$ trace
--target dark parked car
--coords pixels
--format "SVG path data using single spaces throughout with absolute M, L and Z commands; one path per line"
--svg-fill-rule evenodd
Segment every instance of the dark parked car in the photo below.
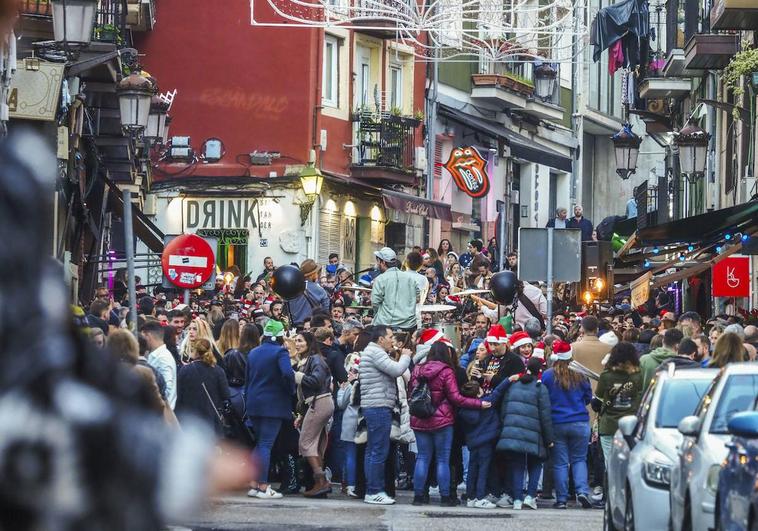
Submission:
M 733 436 L 732 442 L 727 443 L 728 454 L 720 470 L 717 495 L 716 522 L 717 530 L 730 531 L 758 531 L 758 411 L 750 411 L 735 414 L 728 423 L 728 430 Z

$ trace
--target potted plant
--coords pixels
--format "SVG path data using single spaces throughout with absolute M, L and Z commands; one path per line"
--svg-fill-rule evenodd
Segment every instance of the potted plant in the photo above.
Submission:
M 123 40 L 121 36 L 118 28 L 112 24 L 108 23 L 106 24 L 100 25 L 95 28 L 95 38 L 99 41 L 103 42 L 107 42 L 119 44 L 123 43 Z
M 753 80 L 757 81 L 755 74 L 758 74 L 758 48 L 748 48 L 736 54 L 724 69 L 722 77 L 724 81 L 725 88 L 732 90 L 735 96 L 741 96 L 744 92 L 741 80 L 742 76 L 748 76 L 748 81 L 755 91 L 756 85 Z

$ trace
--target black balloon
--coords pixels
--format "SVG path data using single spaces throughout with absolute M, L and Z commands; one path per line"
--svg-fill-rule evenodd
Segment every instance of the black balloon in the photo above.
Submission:
M 285 265 L 277 268 L 272 275 L 272 289 L 281 297 L 285 299 L 291 299 L 303 293 L 305 289 L 305 279 L 303 273 L 299 268 L 292 265 Z
M 493 297 L 499 304 L 508 305 L 512 304 L 517 292 L 518 281 L 516 275 L 511 271 L 502 271 L 493 275 L 490 280 L 490 286 Z

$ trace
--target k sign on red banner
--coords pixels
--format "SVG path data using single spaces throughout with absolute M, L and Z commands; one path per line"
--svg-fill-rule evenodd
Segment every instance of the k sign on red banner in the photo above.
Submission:
M 750 261 L 749 257 L 730 257 L 721 261 L 712 267 L 712 296 L 717 297 L 750 297 Z
M 172 284 L 180 288 L 190 289 L 202 286 L 211 276 L 215 267 L 215 257 L 213 249 L 204 239 L 194 234 L 183 234 L 175 238 L 165 246 L 162 256 L 162 265 L 163 273 Z

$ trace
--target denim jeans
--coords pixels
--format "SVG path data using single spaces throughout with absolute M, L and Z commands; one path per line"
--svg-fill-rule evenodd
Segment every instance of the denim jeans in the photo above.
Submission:
M 600 435 L 599 437 L 605 463 L 607 468 L 610 456 L 613 443 L 613 435 Z
M 542 473 L 542 462 L 540 458 L 536 456 L 522 453 L 508 452 L 508 458 L 512 481 L 512 496 L 514 500 L 524 500 L 524 491 L 525 475 L 528 474 L 528 480 L 526 494 L 532 498 L 536 497 L 541 471 Z
M 260 472 L 257 478 L 260 483 L 268 483 L 268 475 L 270 466 L 271 454 L 271 450 L 284 421 L 280 418 L 260 417 L 249 417 L 248 424 L 253 431 L 256 437 L 256 448 L 252 451 L 253 460 L 258 463 Z
M 345 458 L 344 477 L 345 481 L 348 486 L 355 486 L 357 477 L 357 448 L 355 443 L 347 441 L 342 441 L 345 447 Z
M 418 496 L 423 495 L 429 469 L 433 457 L 436 463 L 437 482 L 440 490 L 440 495 L 446 497 L 450 495 L 450 458 L 453 435 L 453 426 L 449 426 L 433 431 L 414 431 L 418 450 L 414 473 L 414 494 Z
M 340 481 L 344 480 L 345 457 L 345 448 L 346 442 L 341 440 L 342 422 L 344 411 L 336 407 L 333 414 L 332 426 L 329 435 L 329 441 L 326 456 L 326 464 L 332 471 L 334 481 Z
M 487 497 L 487 482 L 490 464 L 492 460 L 494 452 L 493 443 L 488 443 L 481 446 L 469 449 L 469 455 L 468 474 L 466 482 L 466 493 L 469 500 L 477 499 L 478 500 Z
M 392 409 L 384 407 L 362 408 L 367 427 L 367 446 L 364 461 L 364 467 L 366 478 L 366 495 L 374 495 L 384 491 L 384 470 L 389 451 L 392 416 Z
M 590 434 L 589 422 L 572 422 L 553 425 L 555 439 L 554 454 L 554 470 L 556 497 L 558 502 L 566 502 L 568 498 L 569 468 L 570 463 L 576 493 L 589 495 L 587 456 Z

